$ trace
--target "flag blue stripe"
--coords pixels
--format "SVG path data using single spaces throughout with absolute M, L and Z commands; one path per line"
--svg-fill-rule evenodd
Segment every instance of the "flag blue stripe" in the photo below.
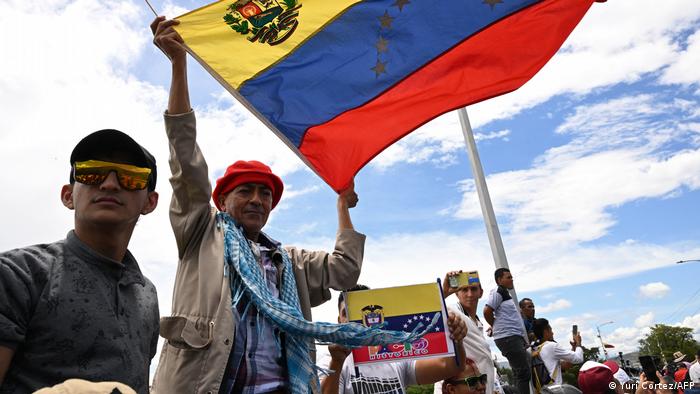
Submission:
M 387 330 L 411 332 L 416 326 L 416 321 L 417 321 L 423 324 L 423 330 L 430 323 L 436 313 L 441 315 L 441 311 L 433 311 L 431 312 L 422 312 L 413 314 L 385 317 L 385 325 L 382 329 Z M 436 327 L 440 331 L 445 331 L 444 326 L 442 323 L 442 317 L 440 317 L 435 326 L 431 331 L 436 332 Z M 352 321 L 357 323 L 362 324 L 362 321 Z M 405 324 L 409 327 L 404 327 Z

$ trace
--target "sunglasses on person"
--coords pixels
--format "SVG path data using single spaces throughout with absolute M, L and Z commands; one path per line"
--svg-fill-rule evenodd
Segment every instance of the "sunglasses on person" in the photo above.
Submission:
M 133 165 L 93 160 L 75 162 L 73 169 L 74 179 L 78 182 L 87 185 L 98 185 L 102 184 L 111 172 L 115 172 L 119 183 L 121 187 L 127 190 L 139 190 L 146 189 L 152 169 L 139 167 Z
M 479 383 L 484 386 L 486 385 L 488 379 L 487 374 L 483 374 L 479 376 L 472 376 L 457 380 L 449 380 L 448 383 L 453 384 L 465 384 L 472 390 L 476 389 Z

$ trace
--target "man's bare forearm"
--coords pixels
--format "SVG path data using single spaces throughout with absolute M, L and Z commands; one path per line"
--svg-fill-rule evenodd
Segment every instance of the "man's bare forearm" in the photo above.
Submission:
M 494 323 L 494 311 L 491 307 L 486 306 L 483 311 L 484 317 L 488 324 L 492 327 L 493 327 Z
M 339 382 L 340 376 L 344 362 L 332 359 L 328 369 L 335 371 L 324 378 L 321 383 L 321 390 L 323 394 L 339 394 Z
M 172 75 L 169 100 L 168 105 L 168 113 L 172 115 L 180 114 L 188 112 L 191 110 L 187 78 L 186 56 L 172 62 Z

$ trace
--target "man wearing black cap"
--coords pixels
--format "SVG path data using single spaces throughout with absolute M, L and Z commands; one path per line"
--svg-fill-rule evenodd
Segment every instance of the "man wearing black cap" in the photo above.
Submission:
M 135 226 L 140 216 L 152 212 L 157 204 L 155 159 L 149 152 L 124 133 L 116 130 L 101 130 L 87 136 L 77 144 L 71 155 L 69 183 L 62 187 L 61 198 L 64 205 L 74 211 L 74 227 L 63 240 L 49 244 L 36 245 L 0 253 L 0 393 L 27 393 L 74 378 L 92 381 L 117 381 L 128 385 L 140 393 L 147 393 L 150 361 L 156 352 L 159 312 L 155 287 L 141 272 L 136 261 L 127 248 Z

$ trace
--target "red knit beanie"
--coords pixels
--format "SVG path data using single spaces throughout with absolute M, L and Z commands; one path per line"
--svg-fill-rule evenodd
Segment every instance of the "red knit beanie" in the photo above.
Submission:
M 270 167 L 258 161 L 248 161 L 238 160 L 227 168 L 224 175 L 216 180 L 216 186 L 212 194 L 213 199 L 216 206 L 219 210 L 224 211 L 223 207 L 219 204 L 219 196 L 224 195 L 240 185 L 248 183 L 256 183 L 265 185 L 271 190 L 273 195 L 272 208 L 276 206 L 280 199 L 283 191 L 283 183 L 281 179 L 271 171 Z

